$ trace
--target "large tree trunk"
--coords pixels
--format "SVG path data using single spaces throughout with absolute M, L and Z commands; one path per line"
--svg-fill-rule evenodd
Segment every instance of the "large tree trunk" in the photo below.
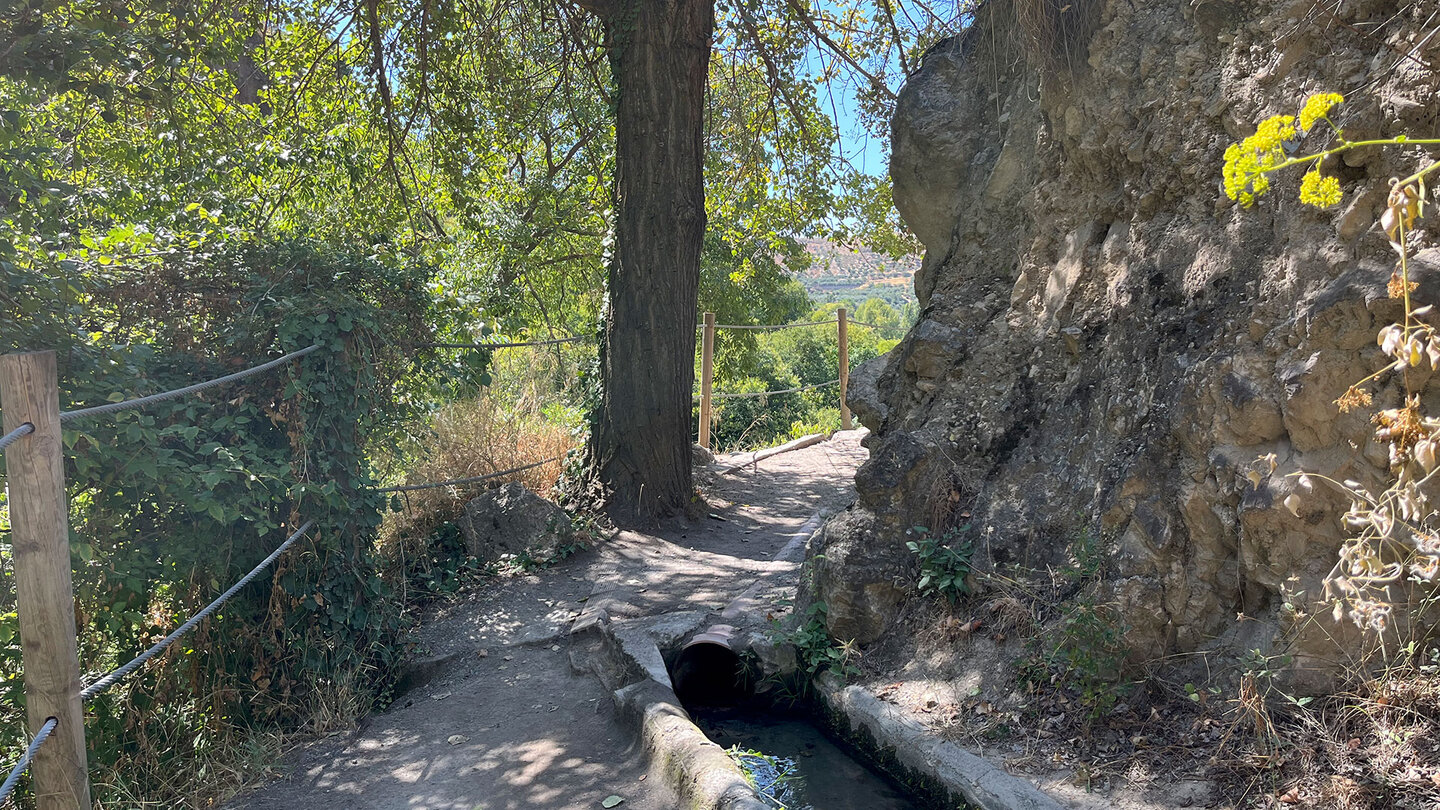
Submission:
M 617 88 L 616 227 L 614 254 L 608 272 L 608 299 L 601 352 L 602 397 L 588 449 L 590 470 L 604 489 L 608 513 L 621 524 L 647 521 L 684 510 L 693 499 L 690 442 L 699 263 L 706 222 L 703 182 L 703 131 L 705 95 L 714 21 L 713 0 L 580 0 L 604 21 Z

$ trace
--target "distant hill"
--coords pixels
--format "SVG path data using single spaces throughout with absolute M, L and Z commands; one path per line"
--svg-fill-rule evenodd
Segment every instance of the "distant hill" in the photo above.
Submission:
M 908 256 L 897 260 L 862 247 L 856 250 L 822 239 L 800 239 L 801 243 L 812 258 L 812 265 L 799 279 L 817 304 L 835 301 L 849 301 L 853 306 L 873 297 L 882 299 L 898 310 L 915 301 L 912 278 L 920 263 L 919 256 Z

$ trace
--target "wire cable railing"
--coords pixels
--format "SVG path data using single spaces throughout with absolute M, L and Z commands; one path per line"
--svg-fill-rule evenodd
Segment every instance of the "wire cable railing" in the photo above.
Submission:
M 88 701 L 120 681 L 182 637 L 221 606 L 258 575 L 267 568 L 315 524 L 312 520 L 306 522 L 259 564 L 221 595 L 164 638 L 130 661 L 86 687 L 80 693 L 82 700 Z
M 81 702 L 89 700 L 128 676 L 193 629 L 267 568 L 314 525 L 314 521 L 307 521 L 264 560 L 221 595 L 175 630 L 129 662 L 84 688 L 78 696 Z M 77 420 L 145 407 L 151 404 L 196 393 L 268 371 L 316 351 L 321 344 L 315 344 L 238 372 L 180 388 L 151 395 L 58 413 L 59 425 Z M 9 798 L 41 748 L 60 725 L 61 717 L 66 717 L 66 724 L 83 725 L 78 713 L 72 717 L 67 708 L 44 721 L 22 756 L 0 786 L 0 804 Z M 0 437 L 0 452 L 37 429 L 33 423 L 27 422 Z M 32 605 L 42 612 L 54 606 L 39 601 Z M 41 556 L 51 553 L 43 542 L 36 554 Z M 45 666 L 49 671 L 58 664 L 47 658 Z M 52 363 L 50 387 L 53 393 L 55 384 Z M 83 729 L 72 729 L 68 733 L 84 736 Z M 22 619 L 30 608 L 21 603 Z M 68 560 L 68 548 L 57 552 Z M 64 521 L 63 507 L 58 520 Z M 85 779 L 82 768 L 79 779 Z M 61 503 L 66 501 L 62 490 Z M 17 558 L 16 565 L 24 564 Z
M 377 489 L 376 493 L 394 493 L 414 491 L 450 486 L 456 486 L 483 482 L 511 475 L 546 465 L 563 459 L 565 455 L 560 455 L 514 468 L 483 475 L 421 484 L 395 486 Z
M 416 344 L 419 348 L 469 349 L 498 349 L 545 346 L 579 342 L 586 340 L 587 336 L 582 335 L 555 339 L 521 342 L 497 343 L 454 343 L 434 342 Z
M 27 422 L 19 426 L 15 429 L 0 438 L 0 452 L 10 445 L 21 438 L 34 432 L 34 428 L 33 424 Z
M 58 720 L 51 716 L 43 724 L 24 752 L 22 756 L 12 768 L 8 776 L 0 786 L 0 803 L 4 802 L 14 790 L 20 778 L 28 769 L 36 753 L 49 737 L 58 725 Z
M 242 379 L 270 370 L 290 361 L 308 354 L 320 348 L 319 343 L 310 346 L 248 369 L 218 378 L 162 393 L 60 413 L 60 420 L 62 424 L 77 420 L 131 409 L 142 408 L 151 404 L 195 393 Z
M 801 392 L 838 385 L 840 381 L 836 379 L 826 382 L 772 391 L 750 392 L 718 393 L 712 394 L 712 399 L 739 399 L 756 398 Z M 694 399 L 700 399 L 701 393 L 692 394 Z

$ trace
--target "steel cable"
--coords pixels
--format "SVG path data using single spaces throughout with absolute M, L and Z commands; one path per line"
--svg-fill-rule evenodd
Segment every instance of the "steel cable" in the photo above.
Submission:
M 570 343 L 586 340 L 587 336 L 574 336 L 564 338 L 538 341 L 505 343 L 425 343 L 417 344 L 418 347 L 429 348 L 474 349 L 492 349 L 543 346 Z
M 374 492 L 381 493 L 392 493 L 414 491 L 447 486 L 477 483 L 528 470 L 563 459 L 565 455 L 560 455 L 519 467 L 479 476 L 422 484 L 397 486 L 378 489 Z
M 270 565 L 287 549 L 312 527 L 314 520 L 306 522 L 266 558 L 241 579 L 210 604 L 160 641 L 129 662 L 91 684 L 81 691 L 81 699 L 89 700 L 124 678 L 195 627 L 198 623 L 211 614 Z
M 712 399 L 735 399 L 752 398 L 800 392 L 826 387 L 838 384 L 840 380 L 836 379 L 828 382 L 787 389 L 773 391 L 738 393 L 722 393 L 712 394 Z M 699 393 L 692 395 L 697 399 L 701 397 Z
M 22 437 L 34 432 L 34 425 L 28 422 L 22 424 L 14 430 L 0 438 L 0 452 L 10 445 Z
M 131 409 L 144 407 L 153 403 L 178 397 L 197 392 L 238 380 L 272 369 L 289 361 L 306 355 L 320 348 L 320 344 L 315 344 L 246 370 L 182 388 L 143 397 L 60 413 L 61 424 L 76 420 Z
M 796 323 L 775 325 L 731 325 L 717 324 L 716 329 L 742 329 L 765 330 L 775 330 L 834 324 L 838 323 L 838 319 L 830 319 L 821 321 Z
M 15 788 L 21 775 L 27 770 L 36 753 L 58 725 L 58 720 L 52 716 L 46 720 L 8 776 L 0 787 L 0 803 L 7 799 Z

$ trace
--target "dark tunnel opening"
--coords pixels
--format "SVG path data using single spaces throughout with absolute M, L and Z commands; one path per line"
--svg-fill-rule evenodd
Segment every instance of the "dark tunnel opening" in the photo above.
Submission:
M 670 667 L 671 678 L 675 693 L 683 705 L 715 707 L 733 706 L 743 702 L 754 695 L 754 684 L 750 669 L 738 654 L 722 641 L 697 639 L 682 649 Z

